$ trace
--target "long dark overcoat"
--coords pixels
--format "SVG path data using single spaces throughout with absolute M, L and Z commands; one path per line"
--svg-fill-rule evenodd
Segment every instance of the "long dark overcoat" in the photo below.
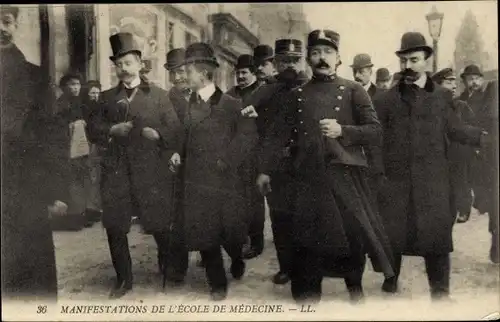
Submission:
M 382 185 L 379 203 L 380 213 L 384 220 L 385 227 L 395 251 L 409 255 L 424 256 L 431 254 L 449 253 L 453 250 L 452 227 L 456 216 L 450 211 L 450 191 L 447 146 L 447 139 L 472 144 L 479 144 L 481 130 L 460 123 L 454 111 L 452 93 L 432 82 L 429 76 L 425 88 L 418 88 L 413 100 L 403 91 L 409 87 L 400 83 L 386 92 L 374 98 L 374 104 L 383 128 L 383 137 L 382 162 L 386 179 Z
M 0 53 L 1 64 L 0 101 L 2 116 L 2 238 L 1 243 L 2 265 L 2 296 L 7 298 L 11 296 L 32 297 L 42 300 L 47 297 L 55 298 L 57 294 L 57 280 L 54 247 L 47 206 L 58 200 L 68 203 L 67 166 L 67 150 L 59 150 L 61 145 L 54 141 L 54 125 L 50 116 L 46 111 L 47 87 L 42 85 L 39 67 L 28 63 L 23 54 L 15 46 L 8 49 L 2 49 Z
M 104 92 L 102 96 L 103 104 L 100 121 L 89 124 L 88 130 L 92 139 L 100 141 L 106 148 L 103 156 L 102 165 L 101 191 L 103 214 L 102 222 L 105 228 L 128 232 L 130 228 L 131 216 L 139 216 L 144 229 L 149 232 L 167 230 L 172 223 L 173 203 L 173 175 L 168 168 L 168 162 L 174 152 L 181 153 L 183 138 L 183 131 L 174 109 L 168 97 L 168 93 L 152 84 L 142 81 L 133 99 L 128 106 L 126 90 L 122 84 Z M 124 121 L 133 121 L 134 127 L 127 138 L 110 137 L 109 132 L 111 126 Z M 145 127 L 150 127 L 158 131 L 161 137 L 160 141 L 151 141 L 141 136 L 141 130 Z
M 190 250 L 204 250 L 228 242 L 243 243 L 246 239 L 248 229 L 247 225 L 249 221 L 245 212 L 245 202 L 243 192 L 243 184 L 238 173 L 238 168 L 255 144 L 256 134 L 254 120 L 241 117 L 241 101 L 224 94 L 217 88 L 215 93 L 211 97 L 208 102 L 191 103 L 187 115 L 186 124 L 188 132 L 187 136 L 185 170 L 184 214 L 185 236 L 187 245 Z M 230 168 L 223 172 L 218 169 L 217 162 L 218 158 L 226 163 Z

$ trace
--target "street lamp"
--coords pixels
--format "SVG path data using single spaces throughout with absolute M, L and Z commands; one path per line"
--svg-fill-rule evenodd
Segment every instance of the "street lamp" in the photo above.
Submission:
M 438 46 L 438 42 L 441 32 L 444 14 L 438 12 L 435 6 L 433 6 L 431 12 L 425 16 L 427 20 L 429 28 L 429 32 L 433 40 L 433 49 L 434 53 L 433 64 L 433 72 L 435 73 L 437 70 L 437 64 Z

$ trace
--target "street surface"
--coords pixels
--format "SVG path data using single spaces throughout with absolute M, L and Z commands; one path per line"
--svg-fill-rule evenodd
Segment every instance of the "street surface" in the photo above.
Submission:
M 400 294 L 391 296 L 383 294 L 379 289 L 384 277 L 373 272 L 371 264 L 367 264 L 363 285 L 365 290 L 366 300 L 364 304 L 353 306 L 349 304 L 347 291 L 342 279 L 325 279 L 323 283 L 323 297 L 321 307 L 328 307 L 323 319 L 438 319 L 481 319 L 490 314 L 499 311 L 499 267 L 489 262 L 490 235 L 487 230 L 488 219 L 486 215 L 480 215 L 474 210 L 468 223 L 455 225 L 454 238 L 455 250 L 452 254 L 451 288 L 453 299 L 453 303 L 436 306 L 430 303 L 423 259 L 418 257 L 405 257 L 403 261 Z M 54 239 L 58 272 L 59 296 L 62 301 L 107 301 L 108 291 L 114 281 L 115 276 L 110 257 L 105 232 L 99 222 L 92 227 L 78 232 L 54 232 Z M 190 256 L 190 266 L 185 286 L 180 289 L 171 289 L 161 290 L 161 277 L 158 272 L 156 259 L 157 251 L 152 236 L 142 234 L 139 226 L 133 225 L 128 237 L 133 262 L 134 288 L 123 300 L 138 300 L 153 299 L 168 303 L 188 303 L 205 302 L 209 300 L 204 270 L 196 265 L 200 254 L 192 252 Z M 279 302 L 294 305 L 291 299 L 289 285 L 277 286 L 271 282 L 271 278 L 278 268 L 272 237 L 269 218 L 266 218 L 266 238 L 265 251 L 260 257 L 247 261 L 247 271 L 242 281 L 235 281 L 230 277 L 229 295 L 226 302 L 251 304 Z M 321 317 L 310 315 L 304 316 L 303 314 L 293 319 L 312 319 Z M 229 276 L 229 261 L 226 256 L 226 264 Z M 278 315 L 268 319 L 284 319 Z M 196 319 L 193 314 L 186 319 Z M 257 318 L 254 314 L 253 318 L 264 319 L 263 315 Z

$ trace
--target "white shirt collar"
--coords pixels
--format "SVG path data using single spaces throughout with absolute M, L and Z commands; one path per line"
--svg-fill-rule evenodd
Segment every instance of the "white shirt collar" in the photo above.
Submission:
M 128 89 L 132 89 L 140 85 L 141 81 L 140 77 L 135 78 L 130 84 L 123 83 L 124 87 Z
M 364 90 L 368 92 L 368 91 L 372 84 L 371 82 L 367 83 L 369 84 L 363 85 L 363 88 L 366 89 Z
M 427 80 L 427 76 L 424 72 L 421 77 L 414 82 L 414 84 L 423 89 L 425 87 Z
M 208 101 L 213 94 L 215 93 L 216 89 L 215 85 L 216 84 L 212 83 L 203 88 L 198 90 L 198 94 L 204 102 L 208 102 Z

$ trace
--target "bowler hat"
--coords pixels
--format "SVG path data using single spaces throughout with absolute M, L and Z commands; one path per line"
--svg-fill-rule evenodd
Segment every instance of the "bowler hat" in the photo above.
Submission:
M 434 82 L 441 83 L 443 80 L 448 79 L 456 79 L 456 76 L 455 76 L 452 68 L 445 68 L 437 72 L 431 77 Z
M 396 55 L 401 55 L 401 54 L 423 50 L 429 55 L 433 54 L 433 49 L 427 45 L 425 37 L 421 33 L 417 32 L 408 32 L 404 33 L 401 39 L 401 43 L 400 50 L 396 51 Z
M 120 57 L 130 53 L 135 53 L 142 57 L 142 53 L 132 34 L 123 32 L 125 33 L 118 33 L 113 35 L 109 38 L 112 49 L 113 55 L 109 58 L 114 61 Z
M 389 70 L 386 68 L 378 68 L 376 72 L 376 81 L 386 81 L 390 80 L 391 76 Z
M 284 55 L 289 56 L 302 57 L 303 55 L 303 48 L 302 41 L 301 41 L 297 39 L 280 39 L 275 41 L 275 54 L 278 55 Z
M 308 42 L 307 46 L 310 47 L 315 45 L 319 45 L 321 44 L 330 46 L 338 50 L 339 46 L 340 36 L 337 32 L 330 30 L 324 29 L 326 30 L 315 30 L 309 33 L 308 38 Z
M 274 57 L 274 52 L 272 47 L 268 45 L 258 45 L 258 46 L 254 48 L 253 55 L 253 57 L 254 63 L 259 64 L 267 60 L 275 58 Z
M 141 70 L 142 73 L 149 73 L 152 69 L 152 64 L 151 60 L 143 60 L 143 68 Z
M 468 75 L 472 75 L 483 76 L 483 75 L 480 69 L 477 65 L 472 64 L 465 67 L 460 77 L 463 78 Z
M 372 67 L 373 65 L 371 61 L 371 57 L 367 54 L 363 53 L 355 56 L 353 60 L 353 64 L 350 67 L 354 69 L 360 69 L 366 67 Z
M 164 64 L 164 68 L 170 71 L 183 65 L 184 65 L 185 55 L 185 49 L 183 48 L 177 48 L 169 51 L 166 56 L 166 63 Z
M 12 14 L 13 18 L 17 20 L 19 12 L 19 8 L 15 6 L 9 5 L 3 5 L 1 6 L 0 7 L 0 13 L 1 15 Z
M 214 50 L 209 44 L 200 42 L 198 43 L 194 43 L 187 47 L 185 54 L 185 64 L 194 63 L 209 63 L 219 67 L 219 63 L 217 61 Z
M 235 69 L 252 68 L 254 67 L 254 63 L 253 58 L 251 55 L 245 54 L 239 56 L 236 64 Z

